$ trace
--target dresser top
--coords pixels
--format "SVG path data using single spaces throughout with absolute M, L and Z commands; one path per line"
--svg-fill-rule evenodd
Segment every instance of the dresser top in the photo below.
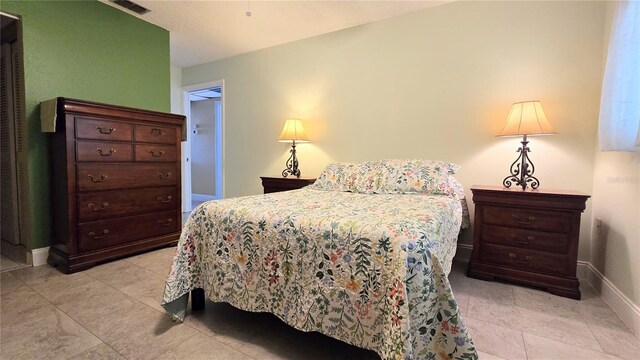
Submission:
M 141 109 L 95 102 L 61 97 L 57 97 L 57 107 L 59 112 L 64 112 L 82 115 L 95 116 L 106 116 L 110 118 L 116 118 L 139 121 L 147 121 L 164 122 L 182 126 L 185 121 L 185 115 L 180 115 Z
M 473 185 L 471 188 L 472 192 L 475 191 L 485 191 L 501 193 L 505 193 L 520 194 L 524 193 L 531 194 L 531 196 L 540 195 L 544 195 L 573 196 L 577 196 L 589 198 L 590 195 L 580 192 L 571 190 L 551 189 L 535 189 L 527 188 L 526 190 L 522 190 L 521 187 L 515 186 L 511 188 L 506 188 L 502 186 L 478 185 Z

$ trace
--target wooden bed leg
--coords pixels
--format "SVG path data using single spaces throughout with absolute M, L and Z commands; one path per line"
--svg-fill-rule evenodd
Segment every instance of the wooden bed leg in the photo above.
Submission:
M 199 311 L 204 310 L 205 304 L 205 294 L 203 289 L 199 288 L 191 290 L 191 299 L 192 311 Z

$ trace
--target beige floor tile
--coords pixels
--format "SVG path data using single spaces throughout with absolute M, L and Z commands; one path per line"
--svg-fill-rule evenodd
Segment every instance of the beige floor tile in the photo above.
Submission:
M 129 308 L 134 305 L 134 301 L 122 293 L 98 281 L 94 280 L 86 284 L 81 285 L 55 295 L 51 297 L 50 301 L 55 305 L 74 319 L 84 325 L 96 319 L 104 318 L 108 316 L 112 313 L 120 309 Z
M 197 360 L 252 360 L 253 358 L 246 354 L 232 348 L 212 338 L 200 333 L 196 333 L 188 339 L 175 347 L 168 349 L 157 357 L 158 360 L 166 360 L 173 359 L 178 360 L 182 359 Z
M 157 274 L 151 271 L 123 260 L 108 263 L 97 266 L 86 271 L 84 273 L 96 279 L 117 289 L 121 289 L 134 283 L 137 283 Z
M 99 345 L 82 353 L 72 357 L 68 360 L 127 360 L 114 350 L 107 345 L 103 343 Z
M 618 357 L 622 359 L 631 360 L 636 360 L 640 358 L 640 338 L 631 333 L 606 328 L 594 325 L 589 325 L 592 332 L 604 351 L 604 352 Z
M 608 328 L 630 332 L 624 323 L 611 309 L 597 293 L 589 286 L 585 284 L 581 285 L 582 300 L 575 300 L 553 295 L 543 291 L 520 287 L 514 287 L 514 290 L 517 306 L 538 312 L 562 317 L 596 325 L 603 326 Z
M 197 331 L 185 325 L 172 322 L 167 314 L 162 313 L 138 302 L 129 308 L 120 309 L 103 318 L 91 320 L 86 327 L 108 345 L 127 359 L 155 359 L 169 349 L 178 345 L 195 335 Z
M 526 333 L 524 333 L 525 344 L 529 360 L 618 360 L 618 358 L 596 351 L 585 349 L 581 347 L 569 345 L 565 343 Z
M 468 294 L 459 292 L 454 292 L 454 299 L 455 299 L 459 309 L 462 316 L 466 316 L 467 314 L 468 306 L 470 297 Z
M 166 277 L 152 272 L 146 279 L 135 282 L 121 288 L 121 292 L 128 295 L 145 304 L 156 309 L 161 312 L 165 312 L 165 311 L 160 304 L 163 298 L 164 287 L 166 281 Z
M 507 359 L 514 360 L 526 360 L 527 356 L 521 331 L 511 329 L 495 325 L 490 323 L 477 320 L 468 317 L 465 321 L 476 348 L 479 350 Z
M 4 271 L 24 266 L 24 264 L 19 263 L 15 261 L 4 255 L 0 255 L 0 271 Z
M 127 262 L 144 268 L 164 276 L 167 276 L 170 270 L 174 253 L 175 255 L 175 247 L 168 247 L 170 248 L 165 248 L 124 259 Z
M 3 329 L 0 344 L 1 349 L 0 357 L 4 359 L 65 359 L 83 352 L 98 345 L 101 341 L 72 319 L 61 311 L 57 309 L 32 321 L 19 322 L 14 324 L 8 329 Z
M 449 278 L 454 295 L 463 295 L 472 296 L 490 301 L 496 303 L 507 305 L 515 305 L 515 301 L 513 291 L 513 287 L 514 286 L 498 282 L 492 282 L 469 278 L 465 276 L 454 276 Z
M 507 360 L 487 353 L 481 351 L 477 351 L 479 359 L 477 360 Z
M 566 343 L 598 351 L 602 350 L 586 324 L 572 319 L 547 314 L 530 310 L 515 306 L 509 306 L 489 301 L 485 299 L 472 296 L 469 301 L 468 313 L 466 317 L 487 322 L 493 324 L 545 337 Z
M 0 295 L 10 292 L 19 290 L 20 289 L 26 287 L 26 284 L 20 280 L 14 275 L 9 272 L 0 273 Z
M 93 281 L 93 279 L 81 272 L 67 275 L 61 272 L 55 268 L 47 265 L 22 268 L 11 272 L 11 273 L 48 299 L 75 287 L 83 285 Z
M 0 296 L 0 325 L 3 333 L 10 331 L 15 324 L 26 323 L 32 323 L 50 314 L 54 314 L 56 310 L 55 306 L 48 301 L 32 289 L 26 286 L 18 290 L 5 293 Z

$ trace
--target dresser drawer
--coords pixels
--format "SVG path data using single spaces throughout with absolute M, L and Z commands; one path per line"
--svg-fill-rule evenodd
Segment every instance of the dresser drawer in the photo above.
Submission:
M 571 229 L 571 220 L 567 213 L 559 212 L 549 212 L 521 209 L 517 208 L 503 207 L 485 206 L 483 215 L 484 223 L 498 225 L 528 229 L 564 233 L 568 233 Z
M 79 193 L 77 197 L 78 221 L 80 222 L 93 221 L 107 218 L 154 212 L 174 209 L 178 209 L 176 186 L 172 187 L 166 187 L 104 191 L 85 193 Z
M 568 257 L 564 255 L 560 255 L 537 251 L 490 244 L 482 244 L 480 250 L 480 257 L 483 262 L 489 263 L 536 272 L 559 275 L 567 274 Z
M 552 233 L 507 227 L 488 225 L 483 225 L 481 231 L 481 241 L 485 243 L 491 243 L 536 250 L 563 254 L 567 254 L 569 241 L 567 235 L 562 233 Z
M 175 164 L 77 164 L 77 185 L 79 191 L 110 190 L 114 189 L 163 186 L 176 185 L 179 174 Z
M 93 250 L 112 246 L 137 240 L 171 233 L 178 232 L 180 228 L 178 210 L 142 215 L 83 223 L 78 224 L 78 243 L 81 251 Z
M 113 121 L 99 120 L 94 120 L 78 117 L 76 117 L 76 138 L 85 139 L 107 140 L 122 141 L 131 141 L 133 137 L 133 125 L 131 124 Z
M 136 161 L 143 162 L 175 162 L 177 159 L 177 150 L 175 146 L 156 145 L 150 144 L 135 144 L 135 157 Z
M 128 143 L 96 142 L 88 141 L 76 141 L 76 161 L 101 162 L 118 162 L 122 161 L 124 162 L 133 160 L 132 151 L 132 145 Z
M 171 144 L 176 144 L 176 127 L 155 126 L 141 125 L 135 125 L 135 141 L 140 142 L 162 143 Z

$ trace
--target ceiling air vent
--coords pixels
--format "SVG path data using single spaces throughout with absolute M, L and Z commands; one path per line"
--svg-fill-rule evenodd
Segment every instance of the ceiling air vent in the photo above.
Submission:
M 150 11 L 150 10 L 135 3 L 131 1 L 127 0 L 109 0 L 112 2 L 118 5 L 136 13 L 140 15 L 142 15 Z

